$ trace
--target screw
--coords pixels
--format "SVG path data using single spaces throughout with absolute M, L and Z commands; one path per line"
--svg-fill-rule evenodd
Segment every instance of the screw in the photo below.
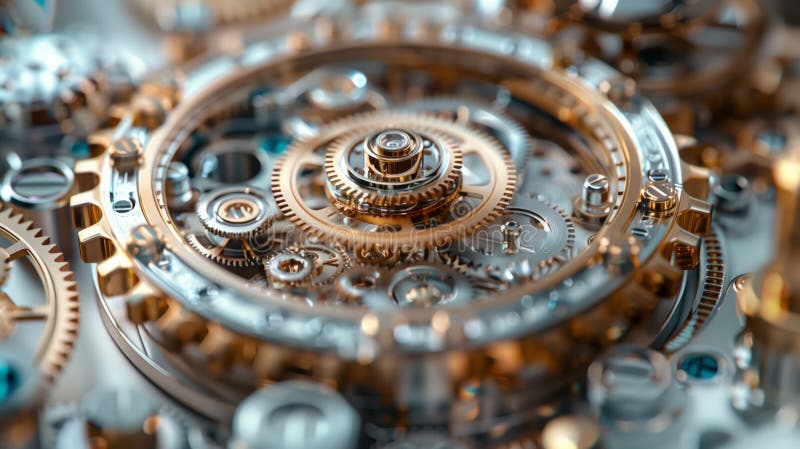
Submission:
M 607 176 L 599 173 L 589 174 L 583 183 L 582 199 L 586 206 L 592 207 L 601 206 L 604 204 L 608 203 L 610 195 L 610 184 Z
M 133 138 L 123 138 L 115 141 L 112 145 L 110 152 L 111 158 L 117 170 L 125 172 L 134 170 L 139 164 L 143 150 L 141 142 L 137 139 Z
M 652 181 L 647 183 L 641 192 L 641 199 L 643 207 L 649 212 L 662 213 L 672 210 L 677 204 L 678 197 L 677 192 L 673 184 L 668 181 Z

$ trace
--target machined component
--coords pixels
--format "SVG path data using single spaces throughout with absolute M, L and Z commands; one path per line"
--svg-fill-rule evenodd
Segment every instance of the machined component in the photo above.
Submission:
M 180 162 L 171 162 L 167 169 L 165 184 L 166 193 L 168 200 L 168 205 L 175 210 L 181 210 L 189 207 L 196 198 L 196 194 L 192 188 L 192 184 L 188 167 L 184 164 Z
M 616 346 L 588 368 L 588 398 L 600 422 L 607 430 L 604 436 L 605 443 L 611 447 L 627 448 L 640 447 L 643 442 L 655 442 L 664 441 L 674 435 L 668 431 L 679 422 L 685 402 L 684 393 L 673 383 L 672 368 L 668 359 L 660 353 L 653 350 L 631 346 Z
M 210 260 L 222 265 L 230 267 L 246 267 L 260 264 L 275 248 L 275 236 L 270 233 L 263 233 L 246 238 L 223 237 L 209 231 L 198 218 L 197 214 L 187 213 L 178 217 L 183 224 L 186 241 L 191 248 Z
M 231 187 L 210 192 L 201 196 L 197 204 L 196 212 L 201 222 L 212 234 L 226 238 L 248 239 L 259 236 L 267 231 L 268 227 L 278 214 L 277 207 L 268 193 L 252 188 L 243 188 Z
M 72 168 L 65 162 L 58 159 L 42 157 L 24 160 L 19 167 L 6 172 L 0 187 L 0 199 L 20 209 L 27 218 L 32 220 L 51 236 L 53 240 L 64 253 L 68 255 L 72 253 L 74 237 L 74 230 L 71 225 L 71 213 L 69 207 L 69 199 L 75 191 L 75 178 Z
M 530 194 L 519 193 L 513 201 L 493 223 L 451 245 L 446 252 L 447 258 L 464 271 L 477 276 L 488 276 L 499 283 L 512 284 L 540 278 L 572 259 L 575 243 L 575 226 L 570 217 L 559 208 Z
M 68 135 L 74 138 L 82 138 L 102 125 L 108 110 L 110 95 L 104 72 L 81 45 L 66 35 L 46 34 L 36 36 L 6 38 L 0 46 L 0 101 L 0 123 L 3 136 L 14 143 L 14 150 L 26 156 L 34 154 L 51 154 L 53 146 L 58 146 L 63 135 Z
M 369 125 L 361 125 L 357 132 L 340 138 L 326 155 L 325 168 L 332 202 L 346 214 L 356 214 L 363 218 L 374 216 L 396 216 L 433 214 L 440 208 L 447 205 L 458 192 L 461 180 L 460 174 L 462 163 L 461 151 L 447 135 L 422 128 L 424 134 L 419 134 L 411 127 L 420 125 L 418 118 L 412 115 L 394 121 L 399 125 L 392 128 L 375 128 L 387 118 L 379 116 L 370 117 Z
M 300 381 L 289 381 L 274 384 L 257 391 L 242 402 L 237 409 L 233 422 L 232 446 L 245 449 L 356 449 L 360 434 L 360 418 L 351 405 L 334 391 L 320 384 Z
M 737 296 L 738 307 L 746 316 L 746 330 L 743 340 L 750 340 L 751 352 L 747 362 L 741 367 L 738 380 L 743 390 L 750 393 L 746 401 L 735 404 L 741 408 L 755 407 L 774 411 L 787 404 L 795 404 L 800 398 L 800 386 L 796 381 L 795 373 L 800 372 L 800 348 L 798 344 L 800 297 L 800 278 L 797 273 L 800 262 L 800 229 L 797 225 L 800 213 L 800 147 L 795 147 L 777 161 L 774 170 L 776 197 L 776 224 L 774 236 L 774 259 L 770 264 L 744 284 Z
M 276 253 L 268 258 L 265 262 L 265 273 L 270 286 L 275 288 L 294 287 L 318 287 L 332 283 L 340 274 L 349 269 L 351 264 L 350 258 L 338 244 L 332 247 L 318 244 L 307 244 L 293 247 Z
M 608 216 L 611 211 L 612 204 L 611 197 L 611 185 L 607 176 L 599 173 L 594 173 L 586 177 L 580 195 L 575 198 L 573 202 L 573 215 L 575 216 L 592 229 L 598 229 Z
M 92 390 L 84 399 L 79 406 L 67 416 L 60 418 L 56 432 L 53 449 L 70 449 L 78 447 L 90 447 L 97 446 L 109 449 L 128 449 L 132 448 L 151 449 L 183 449 L 187 446 L 184 430 L 176 419 L 167 412 L 159 411 L 155 401 L 138 391 L 124 389 Z
M 398 271 L 392 275 L 388 285 L 389 296 L 399 307 L 437 307 L 456 304 L 470 301 L 474 298 L 471 284 L 464 276 L 456 272 L 439 267 L 425 266 L 410 266 Z
M 278 163 L 273 178 L 273 187 L 278 204 L 286 217 L 306 231 L 350 245 L 369 247 L 378 244 L 390 247 L 413 246 L 426 247 L 444 243 L 495 218 L 509 202 L 515 185 L 515 171 L 507 155 L 490 137 L 445 120 L 413 114 L 389 112 L 361 115 L 332 124 L 314 138 L 297 142 Z M 358 157 L 359 146 L 350 146 L 347 142 L 359 142 L 366 136 L 379 137 L 384 130 L 407 129 L 432 136 L 431 141 L 441 140 L 454 147 L 438 158 L 434 158 L 430 169 L 422 166 L 423 177 L 399 181 L 386 177 L 399 168 L 390 168 L 376 179 L 365 177 L 355 169 L 364 169 L 363 158 Z M 332 141 L 333 145 L 324 158 L 325 174 L 332 205 L 329 209 L 311 210 L 300 194 L 297 175 L 303 165 L 323 163 L 317 150 Z M 461 162 L 459 155 L 477 157 L 486 168 L 489 181 L 459 177 Z M 463 214 L 456 206 L 458 196 L 468 204 Z M 450 211 L 439 209 L 448 204 L 455 205 Z M 422 146 L 420 157 L 426 157 L 423 141 Z M 351 154 L 362 164 L 352 163 Z M 373 233 L 373 226 L 382 231 Z M 432 156 L 434 151 L 432 146 L 429 151 Z
M 28 260 L 39 278 L 42 293 L 38 302 L 36 294 L 0 290 L 0 348 L 28 348 L 27 356 L 30 360 L 24 361 L 4 357 L 1 364 L 8 373 L 15 371 L 17 381 L 7 385 L 8 389 L 0 407 L 0 417 L 12 414 L 41 399 L 43 388 L 53 382 L 62 369 L 68 358 L 76 338 L 78 329 L 79 306 L 76 286 L 73 279 L 73 275 L 63 257 L 33 223 L 7 208 L 0 211 L 0 238 L 3 248 L 0 252 L 0 264 L 6 279 L 15 261 Z M 37 338 L 26 332 L 17 332 L 18 325 L 23 322 L 38 322 L 42 324 L 41 336 Z M 32 342 L 37 342 L 35 347 L 30 347 Z M 26 370 L 28 363 L 33 369 Z

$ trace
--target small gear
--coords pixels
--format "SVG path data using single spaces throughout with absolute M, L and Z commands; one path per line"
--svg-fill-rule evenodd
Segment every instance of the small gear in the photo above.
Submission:
M 265 275 L 270 286 L 279 288 L 286 287 L 319 287 L 333 283 L 337 277 L 351 266 L 351 259 L 339 244 L 332 247 L 319 244 L 307 244 L 300 246 L 291 247 L 269 257 L 265 263 Z
M 246 240 L 265 233 L 272 221 L 278 216 L 279 212 L 269 193 L 250 187 L 231 187 L 213 191 L 201 196 L 197 204 L 196 212 L 201 222 L 206 229 L 213 234 L 221 237 Z
M 422 264 L 413 264 L 405 267 L 392 269 L 369 266 L 358 266 L 346 271 L 335 280 L 334 289 L 338 301 L 347 304 L 359 304 L 375 310 L 380 310 L 399 307 L 436 307 L 468 302 L 476 298 L 480 287 L 464 274 L 445 266 Z
M 223 237 L 213 234 L 208 230 L 204 228 L 195 214 L 182 214 L 177 221 L 183 223 L 184 237 L 188 244 L 200 254 L 218 264 L 235 268 L 243 268 L 259 265 L 265 256 L 275 249 L 276 242 L 272 235 L 265 233 L 244 239 L 229 237 Z
M 0 238 L 11 243 L 2 251 L 5 264 L 18 259 L 27 258 L 39 276 L 44 292 L 44 304 L 25 306 L 15 304 L 13 296 L 16 292 L 2 292 L 0 303 L 0 316 L 2 320 L 0 327 L 0 342 L 15 337 L 16 323 L 22 320 L 43 322 L 45 327 L 32 358 L 38 372 L 20 379 L 23 384 L 16 389 L 37 395 L 43 387 L 53 382 L 65 364 L 71 351 L 77 336 L 79 316 L 79 306 L 77 290 L 73 275 L 63 257 L 32 222 L 23 220 L 23 216 L 8 208 L 0 211 Z M 17 401 L 13 396 L 0 405 L 0 414 L 9 407 L 13 411 Z M 34 386 L 26 385 L 32 382 L 42 382 Z
M 443 257 L 459 270 L 498 282 L 497 287 L 527 279 L 539 279 L 572 258 L 575 241 L 575 226 L 567 213 L 560 208 L 533 194 L 519 197 L 492 224 L 460 241 L 456 248 L 451 248 L 443 253 Z
M 387 248 L 430 248 L 447 243 L 492 221 L 510 203 L 516 183 L 516 172 L 513 164 L 498 142 L 488 135 L 446 120 L 426 115 L 398 112 L 380 112 L 359 115 L 331 124 L 311 138 L 297 141 L 276 164 L 272 183 L 275 199 L 285 217 L 300 227 L 302 232 L 339 242 L 347 247 L 360 248 L 382 245 Z M 407 210 L 393 207 L 375 209 L 371 205 L 359 205 L 355 211 L 336 203 L 351 204 L 346 194 L 357 190 L 350 188 L 344 190 L 334 185 L 350 174 L 340 169 L 344 159 L 336 157 L 352 146 L 342 144 L 341 136 L 353 136 L 354 129 L 360 130 L 355 136 L 369 135 L 382 141 L 381 155 L 368 162 L 364 156 L 364 168 L 376 167 L 379 174 L 418 179 L 419 175 L 428 172 L 413 158 L 419 155 L 416 149 L 417 135 L 444 136 L 449 145 L 454 145 L 464 158 L 469 156 L 472 168 L 459 174 L 445 169 L 428 182 L 400 195 L 405 199 L 413 197 L 432 200 Z M 329 205 L 310 204 L 302 194 L 301 181 L 309 181 L 303 176 L 324 166 L 327 170 L 317 176 L 325 178 Z M 376 175 L 377 185 L 359 185 L 359 189 L 371 190 L 370 199 L 383 195 L 382 178 Z M 444 207 L 432 209 L 437 194 L 444 195 L 446 200 L 435 205 Z M 444 186 L 457 179 L 454 193 Z M 380 205 L 394 205 L 388 194 Z M 436 194 L 427 194 L 434 185 Z M 417 209 L 428 210 L 422 214 L 417 214 Z M 322 153 L 330 148 L 326 158 Z M 448 179 L 442 184 L 439 178 Z

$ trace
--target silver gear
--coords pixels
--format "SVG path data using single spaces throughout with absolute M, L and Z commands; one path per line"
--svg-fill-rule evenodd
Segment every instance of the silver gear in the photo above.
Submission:
M 489 226 L 456 243 L 458 251 L 453 251 L 452 247 L 445 250 L 441 255 L 458 270 L 493 282 L 497 287 L 527 279 L 539 279 L 567 261 L 571 259 L 575 242 L 575 226 L 568 214 L 558 207 L 533 194 L 518 196 L 506 210 Z M 510 248 L 506 236 L 510 232 L 506 226 L 514 224 L 514 235 L 507 238 L 516 240 L 515 248 Z
M 213 234 L 221 237 L 247 240 L 265 233 L 268 227 L 279 214 L 277 206 L 269 193 L 252 187 L 231 187 L 216 190 L 202 195 L 197 203 L 196 210 L 197 215 L 204 227 Z

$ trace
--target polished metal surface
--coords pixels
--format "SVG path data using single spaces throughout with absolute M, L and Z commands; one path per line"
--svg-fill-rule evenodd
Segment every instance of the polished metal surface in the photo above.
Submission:
M 797 319 L 800 271 L 800 55 L 790 2 L 743 0 L 650 1 L 268 0 L 62 0 L 53 2 L 0 1 L 0 447 L 12 449 L 442 449 L 683 448 L 796 447 L 800 438 L 800 323 Z

